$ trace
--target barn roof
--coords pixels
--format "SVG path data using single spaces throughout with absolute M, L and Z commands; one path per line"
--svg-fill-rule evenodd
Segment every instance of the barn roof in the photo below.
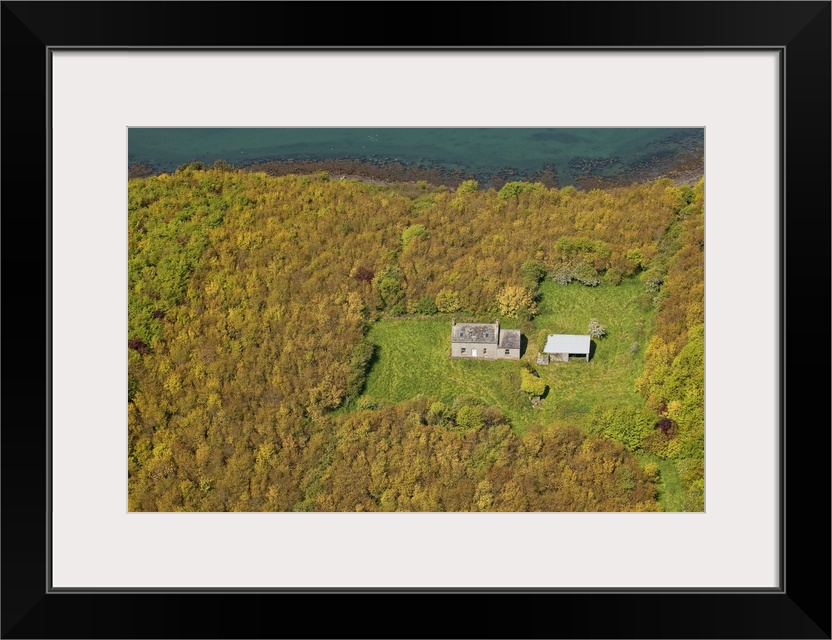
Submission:
M 497 344 L 498 324 L 490 324 L 458 323 L 453 326 L 452 333 L 452 342 L 457 343 L 474 343 Z
M 521 345 L 521 334 L 520 330 L 514 329 L 501 329 L 500 334 L 500 339 L 498 348 L 505 349 L 520 349 Z
M 586 354 L 590 353 L 590 335 L 557 334 L 548 336 L 546 344 L 543 350 L 544 353 L 563 353 Z

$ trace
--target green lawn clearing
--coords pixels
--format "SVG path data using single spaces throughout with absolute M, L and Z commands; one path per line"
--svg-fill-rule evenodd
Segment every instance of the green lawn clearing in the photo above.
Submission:
M 636 300 L 643 290 L 639 281 L 629 280 L 616 287 L 610 286 L 586 287 L 576 282 L 564 287 L 549 281 L 542 283 L 539 315 L 532 321 L 526 349 L 522 357 L 530 362 L 550 387 L 539 408 L 533 408 L 526 394 L 520 391 L 520 362 L 508 360 L 467 360 L 450 358 L 450 317 L 401 318 L 379 321 L 370 329 L 369 338 L 378 346 L 377 357 L 369 373 L 362 397 L 383 402 L 399 402 L 418 395 L 424 395 L 450 403 L 459 398 L 472 397 L 499 408 L 509 417 L 515 430 L 521 435 L 529 424 L 563 421 L 584 425 L 592 408 L 598 404 L 631 404 L 640 406 L 644 403 L 635 390 L 635 383 L 643 364 L 643 352 L 652 329 L 652 311 L 641 308 Z M 543 366 L 535 364 L 538 351 L 549 333 L 586 334 L 589 321 L 593 317 L 606 327 L 607 336 L 597 340 L 591 362 L 580 360 Z M 519 326 L 504 318 L 501 323 L 507 328 Z
M 535 367 L 543 378 L 549 383 L 550 391 L 544 402 L 553 418 L 583 423 L 583 419 L 597 404 L 625 404 L 643 406 L 643 400 L 635 389 L 635 383 L 643 368 L 643 353 L 652 331 L 653 310 L 643 310 L 637 301 L 644 287 L 637 280 L 627 280 L 617 287 L 609 286 L 587 287 L 576 282 L 563 287 L 549 280 L 542 284 L 538 314 L 533 321 L 534 331 L 530 336 L 526 356 L 534 363 L 537 353 L 542 349 L 549 334 L 586 334 L 590 319 L 595 318 L 606 328 L 606 336 L 593 340 L 593 352 L 588 363 L 581 360 Z

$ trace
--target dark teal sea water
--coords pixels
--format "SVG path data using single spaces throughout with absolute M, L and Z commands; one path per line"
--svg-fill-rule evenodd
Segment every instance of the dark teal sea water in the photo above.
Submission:
M 703 158 L 704 129 L 698 128 L 371 128 L 130 128 L 128 134 L 128 160 L 130 164 L 144 163 L 166 172 L 191 161 L 202 161 L 209 164 L 219 159 L 235 164 L 248 164 L 262 160 L 309 160 L 350 159 L 380 163 L 398 161 L 408 166 L 439 167 L 447 171 L 459 170 L 479 177 L 508 172 L 520 178 L 529 178 L 548 169 L 555 171 L 561 187 L 589 174 L 620 179 L 637 178 L 651 167 L 664 167 Z

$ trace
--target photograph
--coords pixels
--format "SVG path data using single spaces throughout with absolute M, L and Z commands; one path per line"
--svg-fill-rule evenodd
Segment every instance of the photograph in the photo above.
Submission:
M 705 512 L 704 285 L 705 128 L 629 127 L 408 127 L 234 128 L 130 127 L 128 133 L 127 471 L 130 512 Z
M 482 5 L 456 16 L 451 5 L 422 5 L 400 24 L 386 12 L 357 4 L 36 2 L 2 2 L 5 179 L 4 378 L 1 638 L 250 638 L 286 635 L 273 615 L 323 601 L 332 613 L 301 626 L 300 637 L 830 638 L 829 428 L 811 430 L 830 385 L 814 366 L 826 347 L 813 310 L 795 320 L 805 285 L 829 302 L 815 275 L 829 260 L 831 2 L 602 2 Z M 392 603 L 430 604 L 431 613 L 373 626 L 365 612 Z M 460 616 L 460 601 L 523 606 L 515 616 Z

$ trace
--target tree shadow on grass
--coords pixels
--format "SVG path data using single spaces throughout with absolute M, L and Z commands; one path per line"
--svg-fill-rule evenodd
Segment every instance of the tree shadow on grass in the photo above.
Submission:
M 371 372 L 379 360 L 382 349 L 381 345 L 373 343 L 372 346 L 372 352 L 365 367 L 364 376 L 364 383 L 360 389 L 359 394 L 364 392 L 367 380 Z

